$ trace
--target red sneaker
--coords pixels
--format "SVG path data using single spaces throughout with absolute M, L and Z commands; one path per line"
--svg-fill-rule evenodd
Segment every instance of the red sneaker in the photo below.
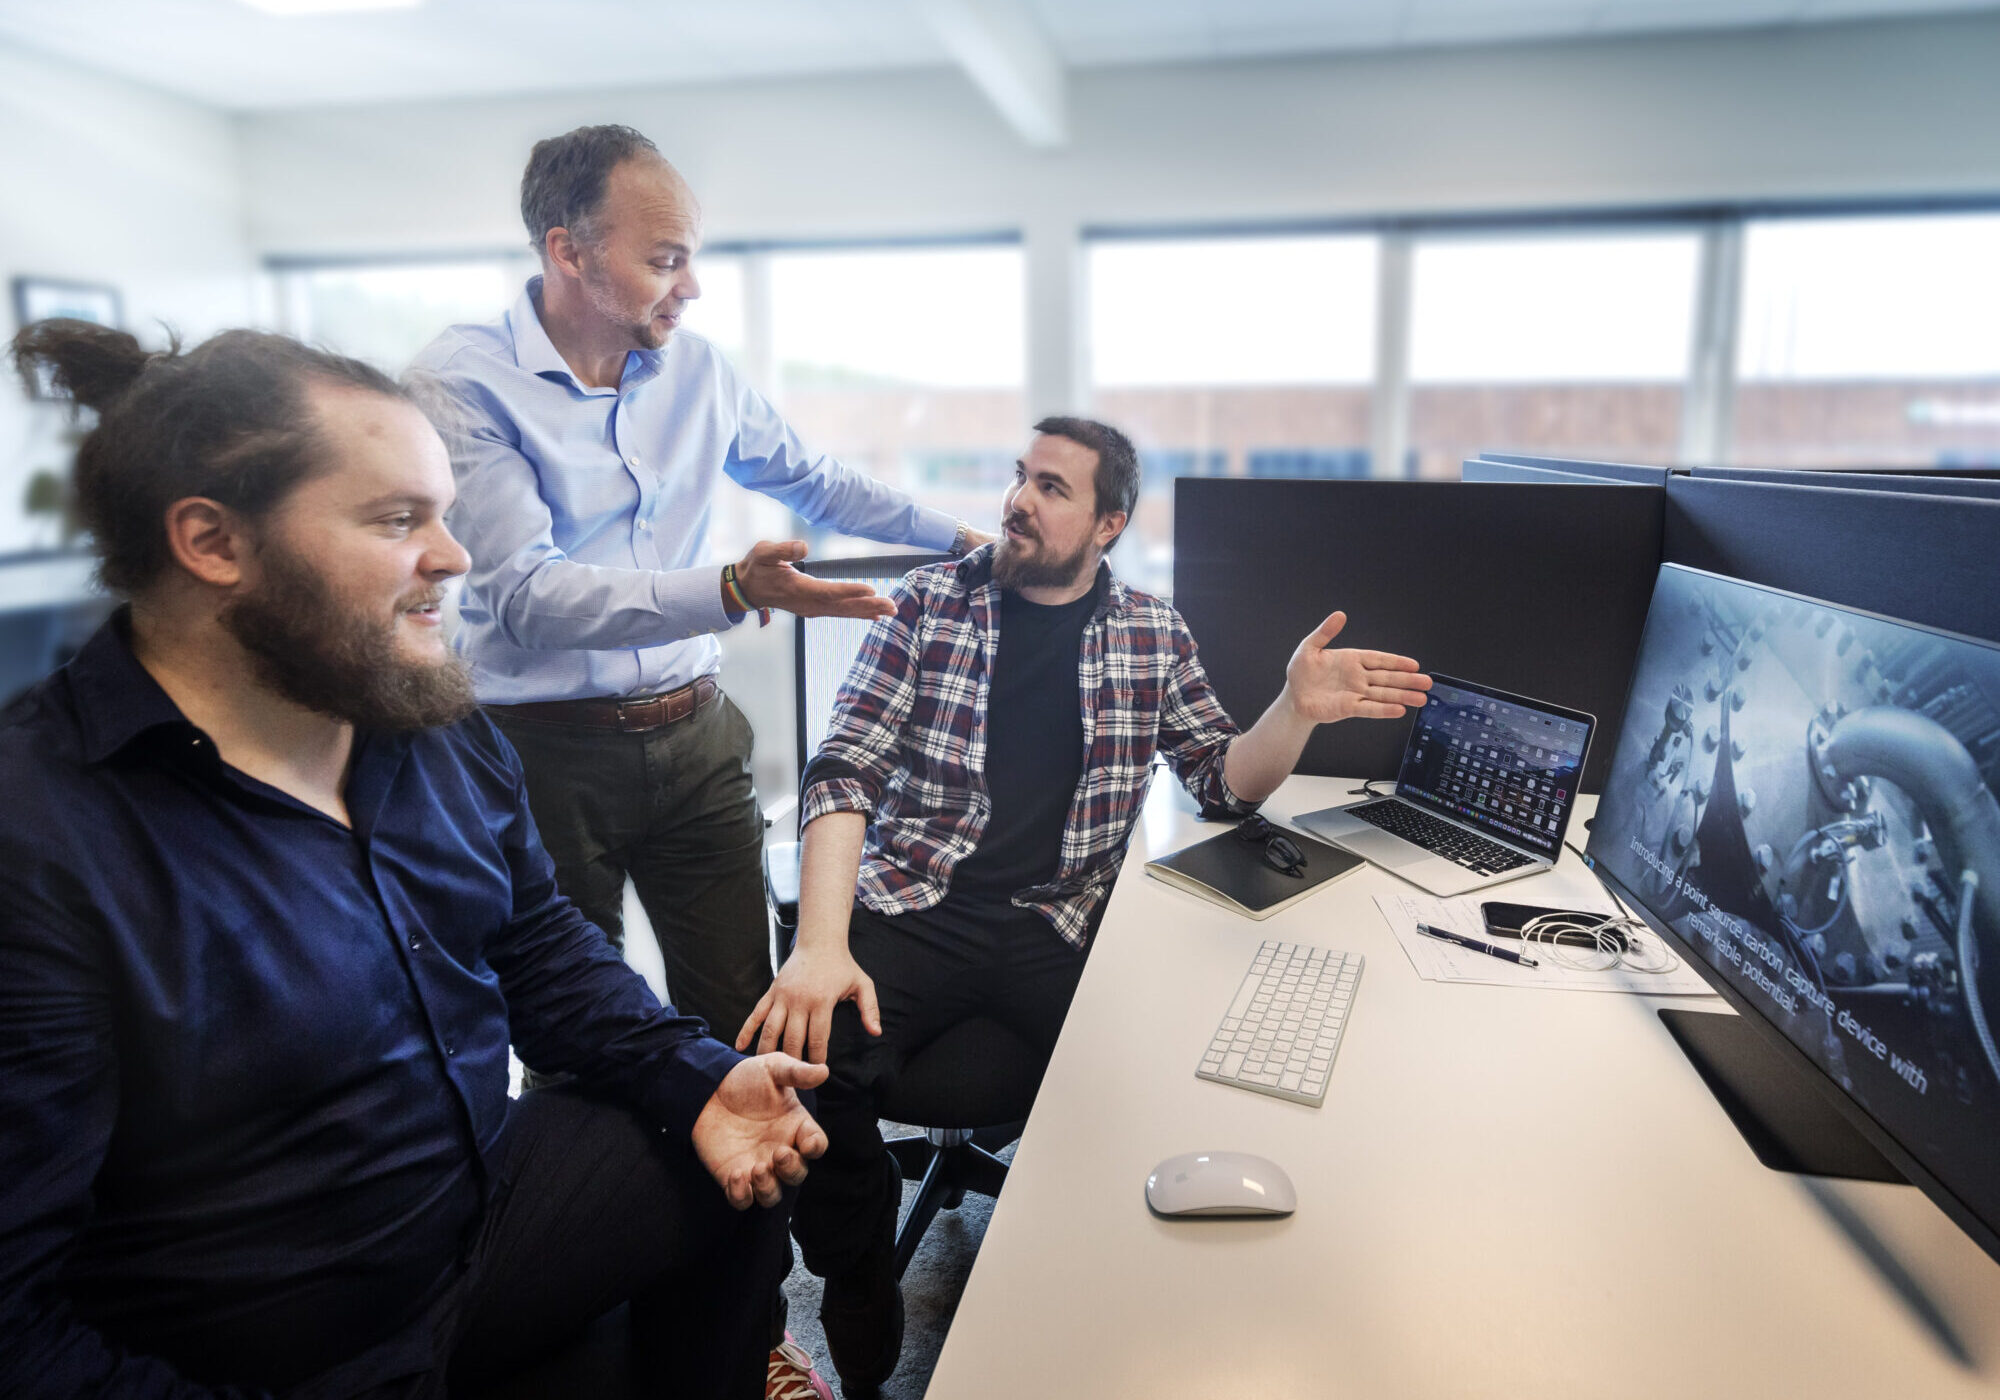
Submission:
M 797 1345 L 788 1330 L 783 1343 L 770 1353 L 767 1369 L 766 1400 L 834 1400 L 830 1384 L 814 1369 L 811 1357 Z

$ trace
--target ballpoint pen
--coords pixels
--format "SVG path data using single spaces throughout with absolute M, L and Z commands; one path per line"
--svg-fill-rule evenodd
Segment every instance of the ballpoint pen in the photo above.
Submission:
M 1538 967 L 1538 961 L 1525 955 L 1454 932 L 1438 928 L 1420 922 L 1415 926 L 1420 934 L 1451 943 L 1480 953 L 1528 967 Z

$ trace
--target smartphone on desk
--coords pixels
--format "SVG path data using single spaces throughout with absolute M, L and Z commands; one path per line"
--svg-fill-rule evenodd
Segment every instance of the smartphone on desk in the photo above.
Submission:
M 1485 902 L 1480 906 L 1487 935 L 1497 938 L 1520 939 L 1527 923 L 1535 918 L 1550 915 L 1560 915 L 1591 922 L 1601 922 L 1606 916 L 1595 913 L 1498 902 Z M 1600 946 L 1599 937 L 1579 932 L 1563 932 L 1551 940 L 1564 946 L 1594 948 Z M 1607 937 L 1621 954 L 1628 946 L 1626 936 L 1613 930 Z

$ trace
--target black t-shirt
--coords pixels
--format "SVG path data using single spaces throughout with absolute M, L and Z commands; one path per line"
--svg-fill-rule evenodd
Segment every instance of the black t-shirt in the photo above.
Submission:
M 955 913 L 1001 915 L 1023 913 L 1009 902 L 1015 891 L 1054 880 L 1059 866 L 1062 835 L 1083 764 L 1083 733 L 1079 680 L 1081 636 L 1097 604 L 1095 589 L 1068 604 L 1036 605 L 1010 590 L 1001 593 L 998 644 L 993 660 L 986 723 L 985 772 L 993 813 L 979 846 L 957 865 L 943 907 Z

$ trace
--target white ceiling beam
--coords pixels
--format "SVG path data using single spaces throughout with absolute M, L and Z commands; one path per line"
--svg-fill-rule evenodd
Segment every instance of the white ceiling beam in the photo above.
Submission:
M 916 0 L 919 9 L 944 47 L 1026 143 L 1037 148 L 1059 147 L 1068 143 L 1067 76 L 1062 60 L 1040 28 L 1025 0 Z

